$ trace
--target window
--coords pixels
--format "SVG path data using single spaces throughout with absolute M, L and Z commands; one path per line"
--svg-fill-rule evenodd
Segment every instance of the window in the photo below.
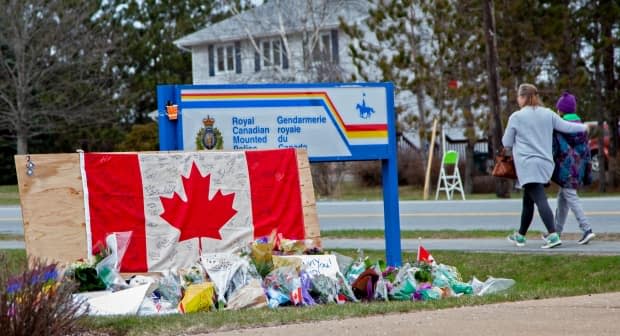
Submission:
M 313 61 L 329 61 L 331 58 L 331 37 L 330 33 L 322 33 L 319 37 L 317 43 L 313 46 L 312 53 Z
M 275 66 L 280 66 L 281 64 L 281 58 L 280 41 L 278 40 L 274 40 L 276 41 L 272 41 L 273 56 L 272 58 L 274 67 Z
M 282 45 L 280 39 L 275 39 L 271 40 L 267 40 L 262 42 L 262 46 L 263 66 L 272 66 L 281 67 L 283 64 Z
M 271 64 L 271 55 L 270 51 L 271 47 L 271 41 L 265 41 L 262 43 L 263 47 L 263 65 L 266 66 L 270 66 Z
M 230 72 L 235 71 L 235 49 L 233 45 L 228 45 L 224 46 L 220 46 L 216 48 L 216 52 L 215 54 L 216 58 L 215 62 L 216 64 L 216 68 L 217 72 Z
M 227 71 L 234 71 L 234 49 L 232 45 L 226 47 L 226 67 Z
M 326 32 L 322 32 L 318 37 L 315 43 L 310 43 L 306 47 L 309 52 L 311 52 L 312 60 L 314 62 L 333 62 L 338 63 L 338 34 L 337 30 L 334 30 Z

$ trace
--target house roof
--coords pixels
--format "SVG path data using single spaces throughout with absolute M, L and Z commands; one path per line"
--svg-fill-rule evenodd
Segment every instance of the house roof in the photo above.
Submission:
M 368 14 L 369 5 L 367 0 L 270 0 L 264 4 L 206 27 L 200 30 L 174 41 L 175 45 L 182 48 L 190 48 L 194 46 L 210 43 L 246 39 L 250 33 L 255 37 L 271 36 L 278 35 L 281 30 L 280 20 L 286 34 L 308 30 L 314 30 L 314 26 L 325 30 L 339 26 L 339 16 L 347 22 L 353 22 L 365 18 Z

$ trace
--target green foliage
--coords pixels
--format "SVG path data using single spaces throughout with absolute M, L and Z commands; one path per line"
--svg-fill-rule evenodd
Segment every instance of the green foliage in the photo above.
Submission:
M 159 143 L 158 124 L 154 122 L 143 124 L 135 124 L 131 127 L 131 131 L 127 133 L 124 139 L 115 148 L 116 151 L 157 151 L 159 148 Z
M 457 125 L 466 129 L 465 134 L 471 145 L 476 139 L 474 128 L 489 132 L 492 111 L 488 94 L 486 54 L 488 50 L 484 36 L 483 4 L 493 4 L 496 29 L 495 40 L 497 44 L 501 121 L 504 126 L 510 114 L 517 109 L 515 88 L 524 81 L 537 84 L 544 105 L 553 108 L 561 92 L 568 89 L 578 97 L 578 111 L 585 120 L 618 120 L 620 116 L 620 81 L 620 63 L 617 51 L 620 28 L 620 5 L 617 1 L 561 2 L 550 0 L 539 1 L 445 0 L 387 1 L 373 2 L 374 7 L 365 21 L 350 26 L 341 21 L 341 27 L 352 40 L 348 49 L 358 73 L 352 79 L 391 81 L 395 83 L 398 103 L 401 96 L 403 104 L 395 108 L 400 115 L 398 129 L 404 131 L 417 128 L 421 138 L 429 138 L 428 130 L 432 116 L 439 117 L 442 126 Z M 449 80 L 459 80 L 459 88 L 448 88 Z M 411 104 L 413 96 L 417 104 Z
M 19 192 L 16 184 L 14 185 L 0 185 L 0 205 L 8 205 L 10 204 L 15 205 L 19 204 Z M 13 168 L 14 170 L 14 165 Z
M 431 270 L 428 266 L 428 264 L 421 264 L 419 265 L 423 267 L 414 274 L 414 276 L 415 280 L 419 283 L 427 283 L 431 281 Z M 427 266 L 428 267 L 425 267 L 423 266 Z
M 161 1 L 150 0 L 136 1 L 115 0 L 107 3 L 102 10 L 111 18 L 100 23 L 112 25 L 121 37 L 122 43 L 119 47 L 119 58 L 117 64 L 122 85 L 117 104 L 128 122 L 136 121 L 143 124 L 147 119 L 147 114 L 156 109 L 156 85 L 161 84 L 186 84 L 192 82 L 191 54 L 180 50 L 172 43 L 181 37 L 195 32 L 230 15 L 221 2 L 213 0 L 205 1 L 196 0 L 182 1 L 165 0 Z

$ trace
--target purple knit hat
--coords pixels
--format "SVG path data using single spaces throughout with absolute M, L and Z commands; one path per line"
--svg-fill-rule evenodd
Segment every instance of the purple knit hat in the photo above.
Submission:
M 576 110 L 576 101 L 575 96 L 571 94 L 567 91 L 566 90 L 558 100 L 556 106 L 556 107 L 560 112 L 567 113 L 574 113 Z

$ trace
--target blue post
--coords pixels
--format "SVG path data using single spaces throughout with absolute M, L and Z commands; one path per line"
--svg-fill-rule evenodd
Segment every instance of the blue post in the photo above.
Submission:
M 388 83 L 387 90 L 388 122 L 388 155 L 387 159 L 382 159 L 383 200 L 384 204 L 384 208 L 386 255 L 386 261 L 388 265 L 398 266 L 402 265 L 400 229 L 398 182 L 397 152 L 396 135 L 396 129 L 395 125 L 396 119 L 393 108 L 394 104 L 393 84 Z
M 385 231 L 386 257 L 387 264 L 393 266 L 398 266 L 402 265 L 401 252 L 400 223 L 399 210 L 398 184 L 397 165 L 396 158 L 392 159 L 386 159 L 382 160 L 383 192 Z
M 167 103 L 178 104 L 176 100 L 175 87 L 174 85 L 157 85 L 157 96 L 159 139 L 160 150 L 177 150 L 178 149 L 177 139 L 178 121 L 172 121 L 168 119 L 166 108 Z

